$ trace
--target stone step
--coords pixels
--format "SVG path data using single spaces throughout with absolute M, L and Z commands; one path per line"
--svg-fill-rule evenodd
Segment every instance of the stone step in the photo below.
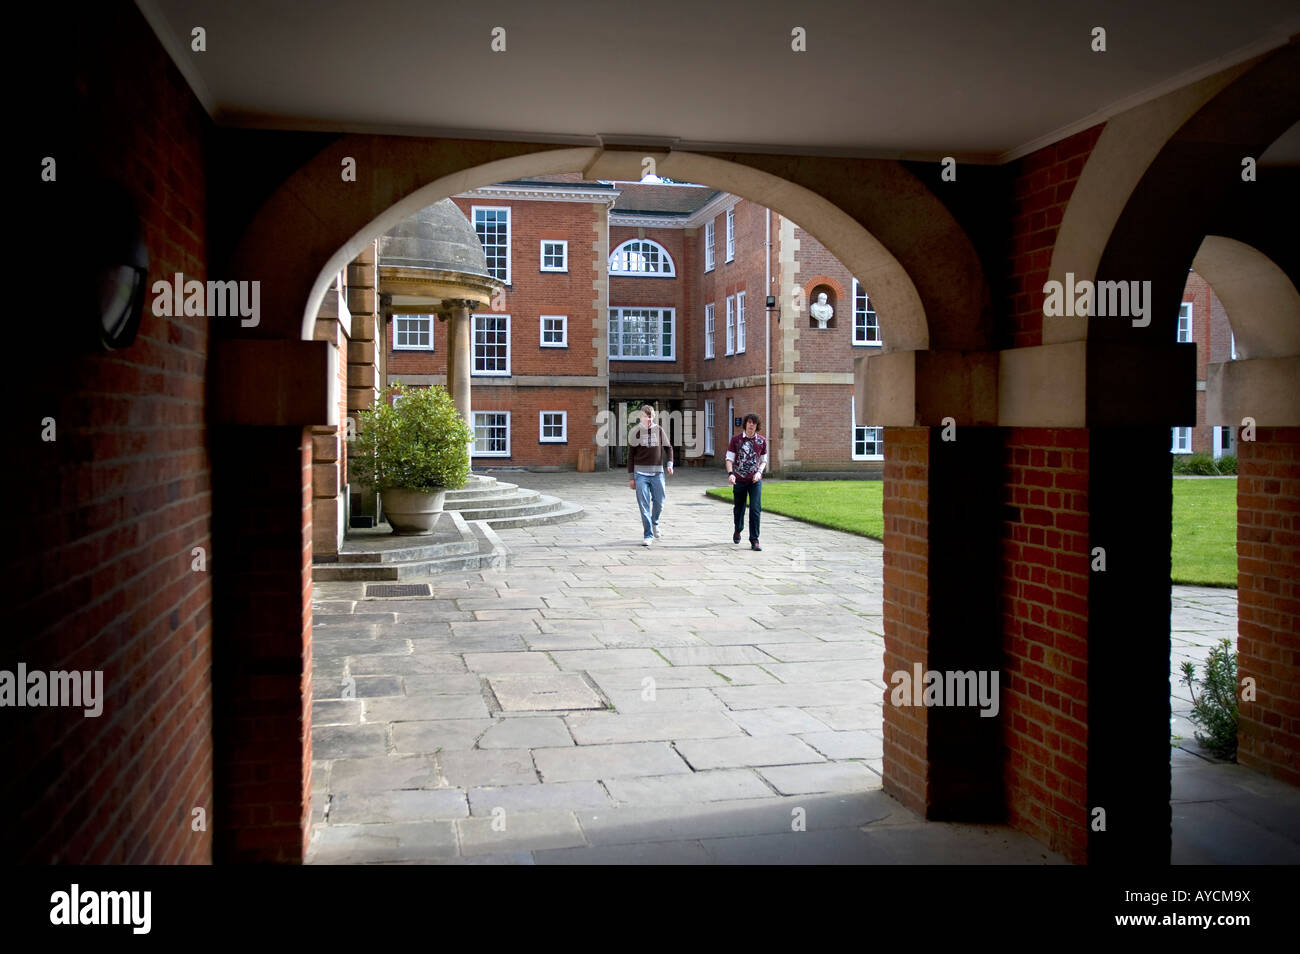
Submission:
M 373 564 L 406 562 L 477 553 L 478 547 L 473 531 L 459 513 L 447 509 L 434 525 L 434 533 L 427 536 L 409 536 L 392 534 L 386 522 L 377 527 L 362 531 L 353 531 L 345 541 L 337 560 L 328 561 L 334 564 Z
M 538 495 L 536 499 L 513 505 L 460 511 L 461 515 L 468 521 L 493 521 L 550 512 L 559 508 L 563 502 L 555 498 Z
M 475 552 L 427 559 L 415 559 L 401 562 L 316 564 L 313 568 L 313 582 L 365 582 L 408 581 L 450 572 L 504 567 L 510 564 L 510 553 L 492 529 L 484 523 L 470 523 L 465 526 Z
M 462 497 L 454 501 L 450 500 L 445 501 L 444 505 L 445 509 L 463 511 L 467 509 L 480 509 L 518 505 L 538 498 L 543 495 L 538 491 L 525 489 L 517 489 L 509 493 L 489 496 Z
M 444 499 L 448 502 L 470 498 L 507 496 L 518 489 L 518 484 L 497 481 L 493 478 L 488 478 L 481 482 L 471 482 L 461 489 L 447 491 Z
M 503 515 L 478 521 L 476 523 L 486 523 L 494 529 L 513 529 L 547 525 L 580 519 L 586 512 L 581 505 L 564 501 L 554 497 L 543 497 L 548 509 L 533 514 Z

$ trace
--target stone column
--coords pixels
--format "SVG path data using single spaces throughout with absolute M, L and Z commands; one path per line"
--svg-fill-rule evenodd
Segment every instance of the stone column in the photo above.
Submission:
M 448 378 L 447 388 L 457 409 L 465 420 L 472 425 L 470 387 L 470 377 L 472 369 L 471 336 L 471 309 L 477 303 L 471 300 L 455 300 L 451 303 L 448 356 Z

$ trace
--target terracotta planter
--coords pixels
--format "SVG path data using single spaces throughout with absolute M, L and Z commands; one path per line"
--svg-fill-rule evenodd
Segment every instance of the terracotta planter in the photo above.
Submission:
M 396 535 L 430 535 L 444 507 L 445 489 L 439 489 L 431 494 L 407 489 L 389 489 L 382 492 L 383 510 Z

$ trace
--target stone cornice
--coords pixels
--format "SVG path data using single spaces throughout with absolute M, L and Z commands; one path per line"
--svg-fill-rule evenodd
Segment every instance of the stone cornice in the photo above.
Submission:
M 569 186 L 563 186 L 555 188 L 500 185 L 494 185 L 471 190 L 457 194 L 456 198 L 491 200 L 507 200 L 548 201 L 588 203 L 601 202 L 611 206 L 620 193 L 616 191 L 591 189 Z

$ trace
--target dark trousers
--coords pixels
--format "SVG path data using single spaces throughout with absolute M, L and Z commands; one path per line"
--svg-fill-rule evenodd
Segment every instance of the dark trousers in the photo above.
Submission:
M 739 534 L 743 531 L 746 505 L 748 501 L 749 521 L 750 525 L 749 540 L 754 541 L 759 540 L 761 505 L 761 481 L 750 483 L 737 481 L 733 488 L 735 533 Z

